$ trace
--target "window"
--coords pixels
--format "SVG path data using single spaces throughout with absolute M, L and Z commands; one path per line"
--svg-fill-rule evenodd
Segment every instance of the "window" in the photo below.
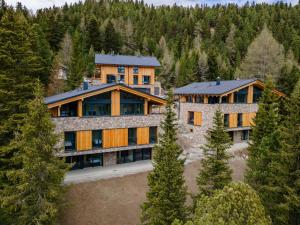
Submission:
M 72 164 L 72 170 L 81 169 L 85 168 L 84 167 L 84 156 L 82 155 L 78 155 L 80 156 L 70 156 L 66 157 L 66 163 L 68 163 Z
M 123 75 L 119 75 L 119 82 L 124 83 L 125 79 L 125 76 Z
M 253 103 L 257 103 L 262 95 L 262 90 L 255 86 L 253 88 Z
M 228 97 L 226 96 L 222 96 L 221 103 L 224 103 L 222 104 L 227 103 L 228 103 Z
M 234 93 L 234 103 L 247 103 L 247 96 L 248 88 L 246 88 L 239 90 L 240 91 Z
M 102 130 L 93 130 L 92 133 L 92 147 L 95 148 L 101 148 L 102 146 Z
M 190 124 L 194 125 L 194 112 L 188 112 L 188 124 Z
M 61 106 L 60 112 L 60 116 L 63 117 L 72 117 L 77 116 L 77 102 L 70 102 L 72 103 L 65 104 Z
M 152 144 L 157 142 L 157 127 L 150 127 L 149 130 L 150 128 L 149 133 L 150 131 L 149 139 L 149 143 L 151 143 Z
M 238 117 L 237 126 L 240 127 L 242 126 L 243 121 L 242 120 L 243 114 L 242 113 L 238 113 Z
M 115 83 L 116 81 L 116 76 L 114 75 L 108 74 L 107 77 L 107 83 Z
M 84 167 L 89 167 L 102 166 L 103 164 L 103 159 L 102 154 L 88 154 L 90 155 L 86 155 L 86 159 L 84 163 Z
M 124 75 L 125 71 L 125 66 L 118 66 L 118 73 L 123 73 Z
M 249 139 L 249 130 L 243 130 L 241 136 L 241 140 L 243 140 L 244 141 Z
M 123 92 L 121 92 L 120 97 L 121 107 L 120 105 L 121 111 L 121 115 L 143 115 L 144 113 L 144 99 L 142 98 L 129 93 Z
M 150 76 L 143 76 L 143 84 L 146 85 L 150 84 Z
M 186 96 L 186 102 L 191 103 L 193 103 L 193 97 L 191 96 Z
M 65 132 L 64 137 L 64 145 L 65 151 L 76 151 L 76 132 Z
M 154 95 L 160 95 L 160 87 L 154 87 Z
M 218 104 L 219 102 L 220 97 L 214 96 L 209 96 L 208 99 L 208 104 Z
M 133 74 L 138 74 L 139 70 L 140 69 L 136 66 L 134 66 L 133 69 Z
M 145 160 L 150 160 L 151 158 L 152 153 L 152 149 L 150 148 L 145 148 L 141 149 L 129 150 L 121 151 L 117 152 L 117 163 L 119 164 L 128 163 L 136 161 Z
M 138 85 L 138 76 L 136 75 L 133 76 L 133 81 L 134 85 Z
M 134 151 L 132 150 L 124 150 L 126 151 L 121 151 L 117 152 L 117 163 L 119 164 L 133 162 L 134 160 Z
M 195 103 L 204 103 L 204 97 L 202 96 L 195 96 Z
M 151 155 L 152 149 L 150 148 L 147 148 L 143 149 L 138 149 L 134 150 L 134 161 L 146 160 L 150 160 L 151 159 Z
M 110 116 L 111 114 L 111 93 L 109 92 L 106 93 L 94 96 L 84 99 L 83 104 L 83 115 L 86 116 Z
M 229 127 L 229 114 L 224 114 L 224 127 Z
M 137 129 L 135 128 L 128 128 L 128 145 L 136 145 L 137 143 Z

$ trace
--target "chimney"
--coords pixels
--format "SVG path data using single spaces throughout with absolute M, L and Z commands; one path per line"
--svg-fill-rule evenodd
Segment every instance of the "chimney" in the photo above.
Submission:
M 216 85 L 220 85 L 221 81 L 221 79 L 222 78 L 218 77 L 216 79 Z
M 83 90 L 87 90 L 88 88 L 88 84 L 89 86 L 88 81 L 84 80 L 83 83 Z

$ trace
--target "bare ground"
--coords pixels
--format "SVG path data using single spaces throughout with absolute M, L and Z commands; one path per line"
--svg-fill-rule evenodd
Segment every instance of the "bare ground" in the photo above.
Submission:
M 141 203 L 146 199 L 145 194 L 147 190 L 147 176 L 148 172 L 128 176 L 78 184 L 70 186 L 66 196 L 68 206 L 62 213 L 60 217 L 60 225 L 134 225 L 139 224 L 139 217 L 141 212 L 140 207 Z M 200 167 L 200 163 L 198 160 L 187 165 L 185 169 L 185 177 L 189 192 L 195 194 L 197 190 L 196 182 L 195 179 L 198 173 Z M 235 157 L 231 161 L 231 166 L 233 170 L 233 180 L 243 180 L 243 176 L 245 169 L 245 162 L 244 157 L 240 154 L 235 154 Z

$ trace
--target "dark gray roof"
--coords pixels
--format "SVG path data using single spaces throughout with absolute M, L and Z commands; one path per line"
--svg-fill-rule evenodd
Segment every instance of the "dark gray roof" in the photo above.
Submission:
M 216 84 L 216 81 L 206 82 L 197 82 L 178 88 L 174 91 L 174 94 L 180 95 L 181 94 L 203 94 L 214 95 L 212 94 L 219 95 L 225 93 L 240 87 L 257 80 L 256 78 L 252 78 L 254 79 L 238 80 L 232 80 L 220 81 L 219 85 Z
M 83 88 L 79 88 L 74 90 L 59 94 L 48 97 L 46 97 L 44 101 L 46 103 L 44 104 L 49 104 L 53 103 L 67 99 L 91 92 L 99 90 L 116 85 L 118 85 L 115 83 L 112 83 L 108 84 L 96 85 L 94 86 L 90 85 L 89 84 L 88 89 L 84 90 Z
M 95 63 L 97 64 L 116 65 L 123 65 L 142 66 L 154 66 L 156 67 L 161 66 L 161 65 L 157 59 L 155 58 L 157 57 L 147 56 L 135 56 L 119 55 L 99 54 L 95 54 Z

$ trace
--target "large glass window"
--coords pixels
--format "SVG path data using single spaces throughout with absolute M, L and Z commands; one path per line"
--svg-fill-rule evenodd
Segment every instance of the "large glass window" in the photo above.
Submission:
M 144 99 L 135 95 L 125 92 L 121 92 L 120 96 L 121 108 L 121 115 L 143 115 L 144 113 Z
M 229 127 L 229 114 L 224 114 L 224 127 Z
M 247 103 L 247 98 L 248 88 L 246 88 L 239 90 L 240 91 L 234 93 L 234 103 Z
M 220 97 L 214 96 L 209 96 L 208 99 L 208 104 L 218 104 L 219 102 Z
M 72 170 L 81 169 L 85 168 L 84 167 L 84 156 L 82 155 L 78 155 L 80 156 L 70 156 L 66 157 L 66 163 L 68 163 L 72 164 Z
M 134 66 L 133 69 L 133 74 L 138 74 L 139 70 L 140 69 L 136 66 Z
M 133 76 L 133 81 L 134 85 L 138 85 L 138 76 L 136 75 Z
M 241 136 L 241 140 L 243 140 L 244 141 L 249 139 L 249 130 L 243 130 Z
M 238 113 L 238 117 L 237 126 L 240 127 L 241 127 L 243 122 L 242 119 L 243 117 L 242 116 L 243 114 L 242 113 Z
M 108 74 L 107 77 L 107 83 L 116 83 L 116 76 L 111 74 Z
M 136 145 L 137 143 L 137 129 L 135 128 L 128 128 L 128 145 Z
M 61 106 L 60 112 L 60 116 L 63 117 L 72 117 L 77 116 L 77 102 L 70 102 L 72 103 L 65 104 Z
M 86 116 L 107 116 L 111 114 L 111 93 L 109 92 L 106 93 L 94 96 L 84 99 L 83 104 L 83 115 Z
M 101 166 L 103 165 L 103 159 L 102 154 L 98 153 L 99 154 L 92 154 L 86 155 L 86 159 L 84 163 L 85 168 L 86 167 L 90 167 Z
M 262 93 L 263 91 L 259 88 L 255 86 L 253 88 L 253 103 L 257 103 L 262 95 Z
M 138 149 L 134 150 L 134 161 L 146 160 L 150 160 L 151 159 L 151 155 L 152 149 L 150 148 L 147 148 L 143 149 Z
M 186 96 L 186 102 L 191 103 L 193 103 L 193 97 L 191 96 Z
M 152 149 L 150 148 L 144 148 L 144 149 L 126 150 L 117 152 L 117 163 L 119 164 L 128 163 L 136 161 L 145 160 L 150 160 L 151 158 L 152 153 Z
M 124 75 L 125 71 L 125 66 L 118 66 L 118 73 L 123 73 Z
M 149 130 L 150 134 L 149 135 L 149 143 L 150 143 L 152 144 L 157 142 L 157 127 L 150 127 Z
M 228 103 L 228 97 L 226 96 L 222 96 L 221 101 L 223 104 L 226 103 Z
M 145 76 L 147 75 L 143 76 L 143 84 L 146 85 L 150 84 L 150 76 Z
M 194 125 L 194 112 L 188 112 L 188 124 L 190 124 Z
M 92 147 L 95 148 L 101 148 L 102 146 L 102 130 L 93 130 L 92 133 Z
M 64 135 L 64 145 L 65 151 L 76 151 L 76 132 L 65 132 Z
M 202 96 L 197 95 L 199 96 L 195 96 L 195 103 L 204 103 L 204 97 Z
M 119 164 L 133 162 L 134 160 L 134 150 L 124 150 L 126 151 L 121 151 L 117 152 L 117 163 Z

